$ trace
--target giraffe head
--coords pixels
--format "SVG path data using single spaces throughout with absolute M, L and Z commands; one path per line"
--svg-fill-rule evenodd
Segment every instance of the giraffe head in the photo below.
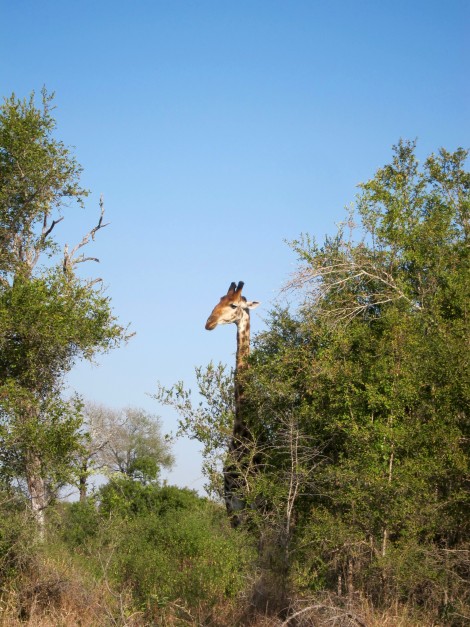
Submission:
M 249 310 L 257 307 L 260 303 L 256 301 L 248 301 L 241 295 L 244 284 L 241 280 L 237 285 L 232 282 L 226 295 L 221 297 L 220 302 L 216 305 L 208 319 L 205 326 L 206 330 L 213 330 L 218 324 L 225 324 L 234 323 L 238 325 L 244 316 L 249 315 Z

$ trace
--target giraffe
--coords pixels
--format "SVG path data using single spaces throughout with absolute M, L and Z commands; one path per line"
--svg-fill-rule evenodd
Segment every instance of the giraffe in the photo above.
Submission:
M 247 361 L 250 351 L 250 310 L 256 308 L 260 303 L 256 301 L 249 301 L 241 294 L 244 284 L 241 280 L 236 287 L 235 282 L 231 283 L 226 295 L 222 296 L 219 303 L 215 306 L 205 325 L 206 330 L 213 330 L 217 325 L 233 323 L 237 324 L 237 343 L 235 377 L 235 412 L 232 436 L 229 445 L 229 449 L 224 469 L 224 495 L 227 511 L 233 527 L 237 527 L 241 521 L 245 503 L 240 493 L 245 484 L 242 474 L 243 459 L 248 450 L 251 437 L 244 414 L 244 397 L 243 374 L 247 367 Z

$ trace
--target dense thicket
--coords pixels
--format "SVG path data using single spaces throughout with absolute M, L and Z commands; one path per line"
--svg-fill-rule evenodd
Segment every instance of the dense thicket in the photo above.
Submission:
M 86 502 L 58 503 L 49 509 L 48 523 L 44 540 L 38 544 L 33 523 L 21 499 L 7 507 L 0 492 L 0 507 L 3 515 L 0 519 L 0 618 L 5 617 L 10 625 L 23 623 L 49 625 L 66 624 L 100 625 L 203 624 L 225 625 L 224 614 L 243 590 L 253 555 L 253 541 L 244 534 L 236 534 L 231 530 L 223 509 L 189 490 L 151 484 L 145 485 L 126 476 L 111 481 Z
M 255 407 L 253 429 L 257 432 L 264 461 L 260 483 L 267 518 L 282 504 L 275 522 L 289 553 L 287 567 L 300 586 L 312 589 L 330 588 L 342 593 L 364 592 L 380 604 L 396 600 L 431 606 L 455 624 L 464 621 L 469 569 L 469 411 L 470 177 L 464 170 L 465 151 L 441 151 L 418 166 L 414 144 L 402 142 L 395 147 L 393 161 L 361 187 L 356 211 L 335 235 L 320 246 L 308 236 L 293 244 L 301 263 L 289 286 L 302 292 L 303 303 L 297 312 L 273 311 L 266 331 L 257 337 L 252 360 L 250 394 Z

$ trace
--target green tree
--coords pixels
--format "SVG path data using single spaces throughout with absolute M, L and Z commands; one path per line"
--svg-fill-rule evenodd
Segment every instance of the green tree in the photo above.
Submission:
M 71 200 L 81 207 L 88 192 L 79 185 L 81 168 L 65 145 L 55 138 L 55 121 L 52 115 L 52 96 L 43 89 L 41 106 L 36 108 L 34 94 L 23 101 L 11 95 L 0 109 L 0 462 L 3 474 L 25 480 L 36 519 L 43 526 L 45 508 L 56 487 L 69 475 L 74 451 L 79 447 L 80 402 L 64 402 L 61 397 L 64 376 L 80 358 L 90 359 L 119 345 L 126 337 L 125 329 L 117 323 L 99 279 L 84 280 L 76 274 L 76 264 L 89 260 L 80 251 L 103 225 L 103 206 L 98 224 L 72 249 L 61 254 L 53 237 L 56 226 L 63 218 L 62 211 Z
M 127 477 L 145 484 L 156 481 L 160 474 L 161 468 L 171 468 L 174 462 L 174 458 L 170 450 L 170 441 L 162 435 L 160 419 L 142 409 L 129 407 L 121 410 L 115 410 L 93 403 L 86 403 L 83 410 L 85 431 L 83 447 L 79 456 L 79 472 L 81 501 L 86 497 L 86 479 L 90 472 L 99 472 L 106 474 L 121 473 Z
M 465 569 L 464 547 L 469 538 L 469 502 L 466 488 L 468 479 L 469 331 L 470 276 L 468 239 L 470 175 L 464 170 L 465 150 L 452 153 L 442 150 L 419 166 L 413 143 L 401 142 L 395 147 L 393 161 L 360 187 L 356 211 L 334 236 L 320 245 L 307 236 L 292 244 L 302 263 L 289 286 L 303 291 L 303 303 L 296 316 L 274 311 L 268 330 L 257 338 L 252 367 L 250 393 L 258 408 L 258 419 L 270 436 L 279 429 L 277 415 L 290 404 L 304 433 L 310 436 L 323 457 L 314 470 L 314 493 L 297 501 L 297 546 L 299 561 L 317 564 L 302 581 L 312 586 L 328 585 L 350 593 L 360 587 L 377 600 L 413 598 L 420 602 L 449 607 L 462 600 L 461 574 Z M 353 220 L 359 220 L 362 232 L 358 233 Z

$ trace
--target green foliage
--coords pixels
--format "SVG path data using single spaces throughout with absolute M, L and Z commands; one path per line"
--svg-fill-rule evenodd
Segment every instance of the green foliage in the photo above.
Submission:
M 29 99 L 19 100 L 13 95 L 6 99 L 0 111 L 0 277 L 6 278 L 10 275 L 17 275 L 19 271 L 29 274 L 31 267 L 42 252 L 54 252 L 55 246 L 47 236 L 49 228 L 47 219 L 53 209 L 61 209 L 65 200 L 74 199 L 81 205 L 88 192 L 79 186 L 79 179 L 82 169 L 70 152 L 68 148 L 54 137 L 56 123 L 52 115 L 54 95 L 42 90 L 42 108 L 36 108 L 34 92 Z
M 57 512 L 53 520 L 56 524 L 60 524 L 60 535 L 64 542 L 72 549 L 83 546 L 92 539 L 96 537 L 99 531 L 101 520 L 95 500 L 91 498 L 83 502 L 64 503 L 62 506 L 57 508 Z M 55 529 L 53 533 L 58 533 Z
M 296 317 L 282 311 L 273 312 L 268 330 L 257 338 L 252 363 L 250 393 L 258 407 L 258 420 L 271 439 L 280 431 L 281 417 L 289 407 L 296 415 L 302 437 L 309 437 L 318 449 L 311 489 L 296 502 L 297 524 L 292 543 L 304 584 L 315 587 L 326 585 L 334 589 L 340 580 L 350 590 L 358 587 L 380 601 L 407 596 L 425 604 L 433 596 L 445 604 L 461 595 L 463 589 L 454 585 L 467 559 L 465 544 L 469 539 L 469 503 L 466 487 L 469 470 L 468 448 L 469 366 L 469 325 L 470 279 L 468 236 L 470 177 L 463 169 L 466 152 L 433 154 L 420 169 L 413 144 L 402 142 L 395 148 L 393 163 L 379 170 L 372 180 L 362 185 L 357 210 L 363 226 L 362 241 L 353 232 L 347 237 L 346 226 L 354 229 L 353 217 L 320 247 L 308 236 L 293 244 L 302 264 L 290 286 L 304 289 L 304 302 Z M 461 565 L 450 570 L 447 556 L 460 551 Z M 280 476 L 279 461 L 270 455 L 272 477 Z M 413 568 L 413 559 L 404 559 L 407 552 L 423 556 Z
M 234 392 L 233 371 L 227 372 L 227 368 L 221 363 L 215 365 L 211 362 L 206 368 L 199 367 L 195 369 L 199 395 L 202 399 L 197 405 L 193 404 L 193 399 L 191 391 L 186 389 L 182 380 L 170 388 L 166 388 L 160 384 L 154 397 L 160 404 L 169 406 L 175 409 L 180 416 L 179 423 L 178 436 L 184 435 L 196 440 L 202 444 L 203 466 L 202 470 L 208 481 L 205 486 L 207 493 L 217 498 L 222 497 L 223 492 L 222 488 L 221 473 L 229 441 L 232 435 L 232 428 L 234 413 Z
M 123 517 L 131 517 L 143 515 L 152 512 L 157 515 L 163 514 L 168 510 L 175 510 L 196 508 L 203 503 L 196 493 L 188 489 L 182 489 L 171 486 L 165 486 L 161 487 L 155 484 L 143 484 L 126 477 L 113 479 L 102 487 L 99 492 L 100 511 L 102 515 L 115 515 Z
M 9 490 L 0 490 L 0 593 L 10 586 L 14 586 L 16 582 L 30 566 L 37 548 L 34 531 L 34 522 L 27 511 L 25 502 L 21 495 Z
M 24 476 L 27 460 L 31 457 L 40 460 L 43 476 L 47 481 L 51 497 L 55 494 L 59 487 L 70 480 L 76 450 L 80 445 L 77 433 L 81 423 L 80 409 L 81 404 L 78 398 L 67 402 L 57 397 L 49 398 L 37 403 L 12 381 L 2 387 L 4 395 L 4 402 L 0 410 L 0 466 L 4 481 L 10 481 Z M 19 408 L 25 408 L 18 421 L 10 419 Z
M 136 597 L 142 603 L 163 603 L 167 600 L 184 599 L 187 605 L 195 607 L 200 603 L 217 602 L 240 591 L 244 583 L 243 568 L 246 568 L 249 551 L 241 546 L 237 538 L 228 535 L 225 521 L 219 520 L 225 514 L 220 511 L 218 519 L 212 519 L 209 510 L 198 509 L 170 510 L 158 517 L 135 518 L 128 526 L 123 541 L 122 549 L 115 561 L 117 577 L 131 586 Z
M 189 612 L 205 607 L 208 613 L 214 604 L 239 593 L 245 582 L 245 573 L 252 560 L 251 541 L 243 535 L 234 533 L 229 526 L 223 508 L 198 497 L 195 492 L 170 486 L 145 485 L 127 478 L 119 478 L 100 488 L 98 503 L 91 499 L 84 503 L 69 504 L 63 507 L 56 524 L 62 539 L 97 578 L 106 577 L 109 585 L 116 589 L 131 589 L 135 607 L 153 618 L 173 603 L 183 604 Z
M 108 298 L 96 291 L 89 288 L 76 278 L 66 278 L 60 269 L 54 268 L 36 277 L 27 279 L 20 277 L 10 286 L 0 290 L 0 328 L 2 332 L 0 340 L 0 381 L 12 379 L 25 388 L 37 390 L 43 395 L 51 391 L 64 374 L 72 368 L 76 359 L 83 357 L 89 359 L 97 352 L 106 351 L 116 346 L 122 335 L 122 328 L 117 325 L 111 311 Z

